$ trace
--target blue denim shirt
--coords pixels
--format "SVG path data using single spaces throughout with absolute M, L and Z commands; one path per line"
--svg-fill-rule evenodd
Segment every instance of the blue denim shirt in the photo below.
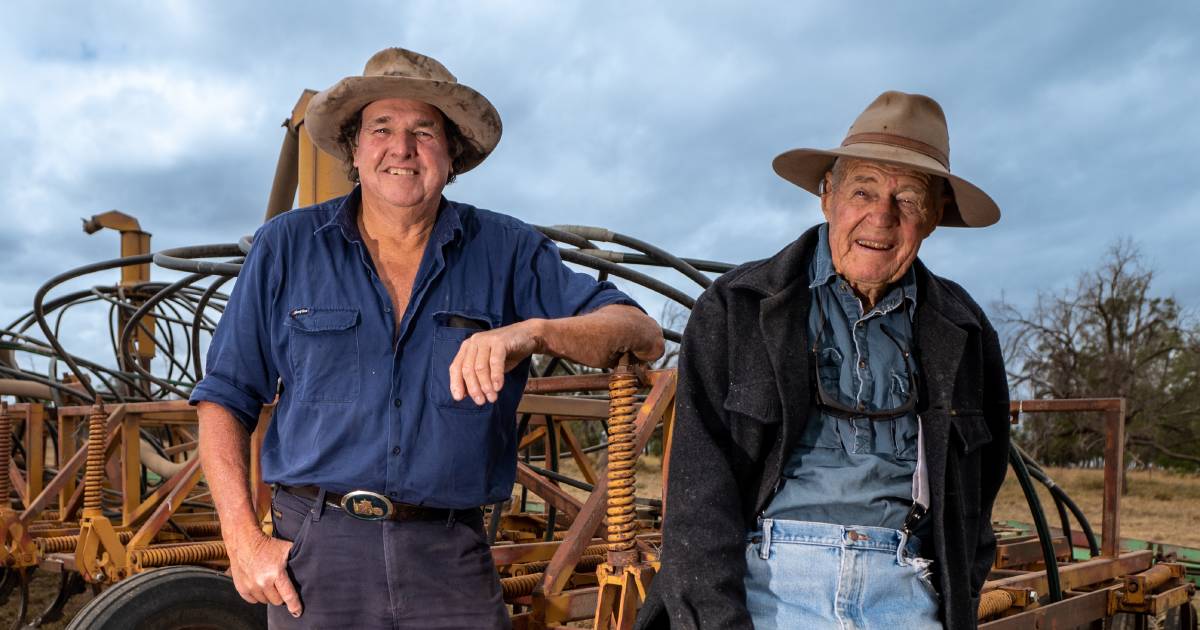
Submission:
M 514 480 L 516 460 L 515 411 L 528 376 L 528 360 L 509 373 L 496 402 L 478 406 L 469 398 L 454 402 L 449 391 L 448 366 L 472 328 L 461 326 L 464 318 L 489 329 L 532 318 L 557 318 L 585 313 L 613 303 L 637 305 L 612 285 L 564 267 L 555 244 L 531 227 L 510 217 L 444 199 L 417 272 L 406 312 L 397 315 L 356 227 L 360 194 L 357 188 L 351 195 L 282 214 L 260 227 L 209 348 L 206 376 L 190 395 L 193 404 L 202 399 L 221 404 L 251 430 L 263 405 L 275 399 L 277 379 L 284 385 L 261 451 L 264 481 L 292 485 L 317 485 L 334 492 L 367 489 L 406 503 L 464 509 L 509 498 Z
M 913 476 L 917 463 L 918 420 L 913 412 L 887 420 L 839 417 L 824 412 L 814 404 L 803 434 L 785 466 L 783 484 L 764 513 L 763 517 L 851 525 L 901 528 L 912 501 Z M 841 404 L 850 408 L 860 404 L 871 410 L 900 407 L 909 395 L 909 372 L 916 369 L 915 361 L 905 361 L 902 352 L 912 350 L 912 319 L 917 301 L 915 275 L 912 269 L 868 313 L 863 313 L 862 305 L 846 281 L 833 268 L 827 224 L 819 228 L 819 241 L 809 268 L 813 303 L 808 322 L 810 339 L 820 339 L 816 369 L 825 392 L 837 395 Z M 818 307 L 824 314 L 823 330 L 819 330 Z

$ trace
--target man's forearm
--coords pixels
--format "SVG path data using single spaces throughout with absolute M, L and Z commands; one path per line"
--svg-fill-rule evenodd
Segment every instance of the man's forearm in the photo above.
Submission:
M 641 361 L 652 361 L 662 355 L 664 346 L 661 329 L 655 321 L 637 308 L 626 305 L 608 305 L 586 315 L 550 320 L 538 320 L 539 350 L 543 353 L 566 358 L 573 361 L 594 367 L 609 367 L 615 364 L 622 354 L 632 351 Z
M 248 467 L 249 453 L 249 435 L 241 424 L 229 411 L 217 404 L 209 402 L 201 402 L 198 407 L 199 427 L 199 448 L 201 461 L 209 488 L 216 506 L 227 544 L 241 539 L 248 533 L 257 532 L 261 534 L 261 528 L 251 498 Z

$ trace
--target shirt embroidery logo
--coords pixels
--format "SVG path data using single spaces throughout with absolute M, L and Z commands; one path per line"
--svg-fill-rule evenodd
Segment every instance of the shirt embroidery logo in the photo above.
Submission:
M 303 308 L 299 308 L 295 309 L 290 312 L 290 316 L 294 318 L 295 317 L 306 314 L 311 310 L 306 307 Z

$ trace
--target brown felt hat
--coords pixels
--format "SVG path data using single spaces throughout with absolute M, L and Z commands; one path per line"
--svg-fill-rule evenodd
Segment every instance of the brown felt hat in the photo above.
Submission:
M 436 59 L 401 48 L 387 48 L 376 53 L 368 60 L 362 76 L 346 77 L 331 87 L 313 96 L 307 107 L 305 125 L 315 144 L 326 152 L 348 162 L 352 157 L 344 154 L 337 141 L 341 128 L 350 117 L 358 115 L 362 108 L 379 99 L 403 98 L 421 101 L 436 107 L 459 128 L 463 135 L 481 150 L 479 158 L 463 165 L 456 173 L 465 172 L 477 166 L 495 147 L 501 138 L 502 126 L 499 114 L 486 98 L 471 88 L 462 84 Z
M 928 96 L 889 91 L 877 97 L 853 123 L 839 148 L 824 150 L 802 148 L 784 152 L 774 159 L 773 168 L 781 177 L 814 194 L 820 195 L 820 182 L 839 156 L 879 162 L 904 167 L 945 178 L 949 182 L 954 198 L 946 205 L 940 225 L 955 227 L 986 227 L 999 221 L 1000 211 L 996 203 L 982 190 L 968 181 L 950 173 L 948 128 L 941 105 Z

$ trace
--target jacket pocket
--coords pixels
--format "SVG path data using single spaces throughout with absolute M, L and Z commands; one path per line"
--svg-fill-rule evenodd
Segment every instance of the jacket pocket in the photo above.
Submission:
M 284 323 L 289 328 L 288 351 L 299 401 L 307 403 L 338 403 L 351 402 L 358 397 L 360 385 L 358 337 L 359 310 L 355 309 L 327 308 L 298 308 L 290 312 Z
M 781 411 L 777 387 L 775 381 L 759 381 L 757 382 L 731 384 L 723 406 L 726 411 L 743 416 L 763 424 L 778 424 L 781 420 Z

